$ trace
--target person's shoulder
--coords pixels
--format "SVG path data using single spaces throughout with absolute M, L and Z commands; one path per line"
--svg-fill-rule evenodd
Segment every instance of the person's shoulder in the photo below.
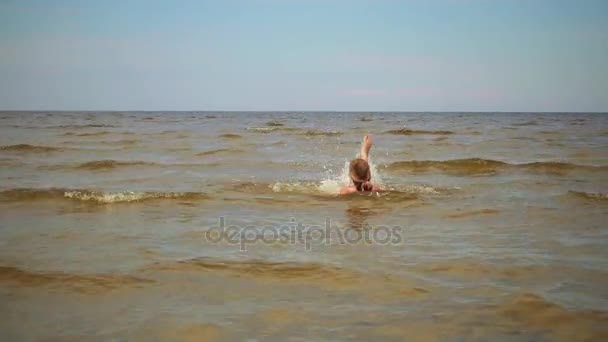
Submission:
M 341 195 L 350 194 L 358 191 L 356 189 L 354 186 L 348 186 L 340 188 L 339 193 Z

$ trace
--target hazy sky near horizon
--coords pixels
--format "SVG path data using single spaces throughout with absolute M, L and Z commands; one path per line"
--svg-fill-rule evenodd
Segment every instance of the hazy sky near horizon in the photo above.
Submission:
M 237 0 L 198 1 L 112 0 L 98 1 L 54 0 L 0 0 L 0 110 L 265 110 L 442 111 L 608 111 L 608 0 Z

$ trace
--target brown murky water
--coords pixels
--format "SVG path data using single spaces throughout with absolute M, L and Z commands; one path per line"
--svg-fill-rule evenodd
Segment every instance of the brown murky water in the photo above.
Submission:
M 608 333 L 608 115 L 553 113 L 290 113 L 132 112 L 0 112 L 0 339 L 5 340 L 406 340 L 606 340 Z M 374 179 L 389 192 L 341 197 L 334 193 L 346 181 L 345 164 L 356 155 L 362 135 L 372 133 L 375 143 L 372 153 Z

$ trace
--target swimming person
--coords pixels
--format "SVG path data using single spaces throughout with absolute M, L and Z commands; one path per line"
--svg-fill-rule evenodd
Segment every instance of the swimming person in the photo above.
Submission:
M 371 192 L 382 191 L 379 187 L 371 183 L 371 169 L 368 160 L 370 150 L 372 146 L 372 140 L 370 135 L 364 136 L 361 148 L 360 158 L 354 159 L 350 162 L 349 171 L 349 175 L 353 185 L 343 187 L 339 190 L 339 194 L 350 194 L 358 192 Z

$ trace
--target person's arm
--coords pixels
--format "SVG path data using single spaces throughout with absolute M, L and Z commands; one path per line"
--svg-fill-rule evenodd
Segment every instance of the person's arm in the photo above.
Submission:
M 361 146 L 361 159 L 368 161 L 369 155 L 370 150 L 372 146 L 372 140 L 371 136 L 367 135 L 365 135 Z

